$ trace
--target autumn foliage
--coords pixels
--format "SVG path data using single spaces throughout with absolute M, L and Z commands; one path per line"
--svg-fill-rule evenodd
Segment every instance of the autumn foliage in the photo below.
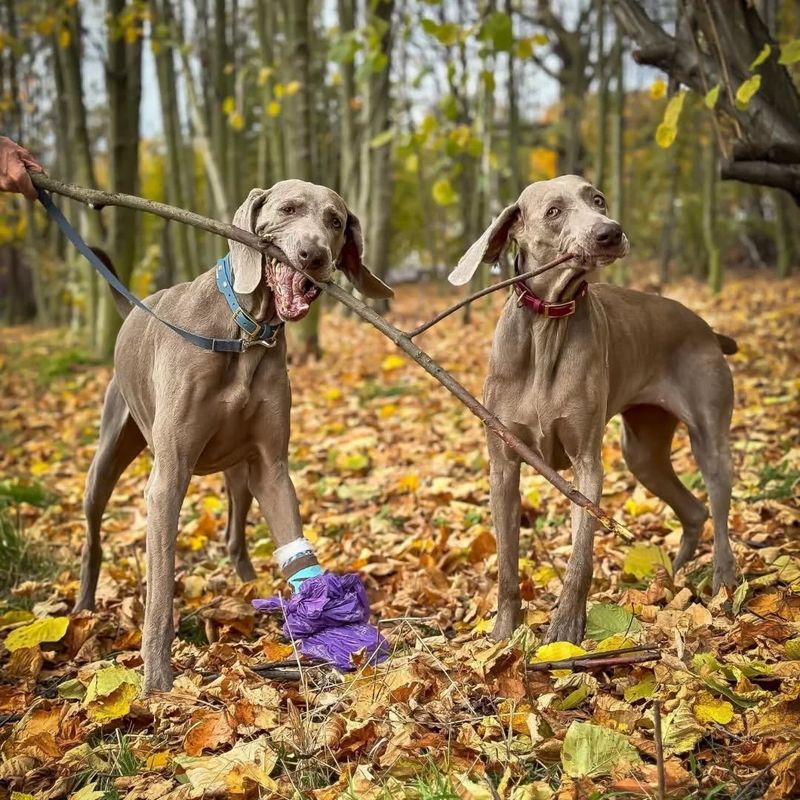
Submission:
M 67 332 L 4 328 L 0 352 L 2 431 L 0 435 L 0 797 L 152 800 L 215 797 L 479 798 L 513 800 L 657 795 L 653 701 L 660 700 L 668 798 L 791 797 L 800 791 L 800 560 L 797 485 L 800 474 L 797 320 L 800 290 L 790 283 L 751 278 L 731 282 L 720 300 L 687 283 L 675 295 L 740 344 L 731 361 L 737 389 L 732 438 L 736 476 L 730 527 L 743 581 L 731 598 L 710 596 L 711 531 L 707 526 L 698 559 L 676 577 L 669 570 L 681 531 L 671 511 L 635 483 L 622 461 L 614 422 L 606 438 L 603 506 L 636 534 L 631 544 L 600 531 L 584 646 L 541 644 L 569 551 L 569 503 L 541 479 L 524 473 L 521 576 L 526 622 L 511 642 L 495 644 L 487 637 L 496 600 L 496 555 L 488 509 L 488 468 L 481 426 L 466 410 L 371 328 L 330 309 L 323 317 L 324 361 L 290 369 L 294 394 L 291 466 L 306 531 L 327 569 L 360 572 L 393 654 L 385 664 L 344 675 L 298 662 L 277 621 L 255 615 L 248 601 L 284 590 L 271 556 L 270 534 L 253 506 L 248 536 L 259 579 L 243 585 L 236 578 L 224 550 L 225 501 L 221 475 L 194 479 L 184 504 L 178 543 L 175 664 L 179 675 L 172 693 L 140 697 L 145 515 L 143 492 L 151 461 L 145 454 L 123 475 L 104 521 L 104 559 L 96 613 L 68 614 L 77 588 L 83 480 L 97 440 L 100 402 L 111 371 L 69 348 Z M 479 396 L 500 298 L 478 307 L 468 328 L 453 318 L 423 336 L 422 345 Z M 537 671 L 535 663 L 637 644 L 656 645 L 655 659 L 621 669 Z M 448 303 L 446 294 L 404 288 L 392 317 L 409 328 Z M 705 492 L 683 432 L 673 450 L 678 474 L 696 493 Z

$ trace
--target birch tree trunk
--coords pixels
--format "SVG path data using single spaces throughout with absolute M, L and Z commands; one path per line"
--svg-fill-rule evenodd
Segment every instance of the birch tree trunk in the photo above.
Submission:
M 718 150 L 715 136 L 712 131 L 709 136 L 709 141 L 705 149 L 703 176 L 703 237 L 707 260 L 707 267 L 708 285 L 713 294 L 717 294 L 721 291 L 723 280 L 723 268 L 719 250 L 717 223 L 717 170 Z
M 624 228 L 625 220 L 624 150 L 625 106 L 624 69 L 622 32 L 618 25 L 617 38 L 614 48 L 613 66 L 615 77 L 615 88 L 611 113 L 612 122 L 611 127 L 611 195 L 613 216 Z M 623 259 L 617 263 L 615 278 L 617 283 L 625 285 L 628 279 L 627 268 L 627 262 Z

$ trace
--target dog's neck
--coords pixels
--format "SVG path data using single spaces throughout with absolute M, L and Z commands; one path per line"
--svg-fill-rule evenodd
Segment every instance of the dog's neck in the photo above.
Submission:
M 567 262 L 540 275 L 525 281 L 526 286 L 538 297 L 547 303 L 558 303 L 567 302 L 575 298 L 588 274 L 586 270 L 571 266 L 571 262 Z M 520 274 L 534 269 L 538 266 L 526 251 L 520 250 L 515 260 L 516 270 Z
M 273 325 L 278 324 L 282 321 L 277 313 L 273 294 L 264 277 L 254 291 L 248 294 L 235 293 L 242 309 L 256 321 Z

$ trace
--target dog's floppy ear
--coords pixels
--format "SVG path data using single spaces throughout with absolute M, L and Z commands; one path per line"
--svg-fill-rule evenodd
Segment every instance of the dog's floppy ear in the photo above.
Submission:
M 248 246 L 228 239 L 230 252 L 230 257 L 234 278 L 234 290 L 240 294 L 250 294 L 257 288 L 262 276 L 263 254 Z M 270 190 L 257 188 L 251 191 L 243 204 L 239 207 L 235 213 L 232 224 L 247 231 L 254 233 L 259 212 L 266 201 Z
M 388 299 L 394 296 L 393 290 L 382 281 L 370 272 L 363 262 L 363 236 L 360 222 L 356 215 L 348 210 L 347 219 L 344 236 L 345 240 L 337 261 L 337 267 L 343 271 L 355 288 L 367 297 L 374 299 Z
M 493 263 L 497 260 L 506 244 L 511 227 L 517 220 L 519 216 L 519 204 L 514 203 L 503 210 L 500 214 L 460 259 L 457 265 L 447 278 L 453 285 L 462 285 L 468 282 L 482 262 Z

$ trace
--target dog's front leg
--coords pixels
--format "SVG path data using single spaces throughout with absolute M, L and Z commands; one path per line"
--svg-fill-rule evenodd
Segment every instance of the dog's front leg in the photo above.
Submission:
M 520 474 L 520 460 L 495 436 L 489 433 L 490 473 L 490 502 L 492 519 L 497 543 L 498 559 L 498 612 L 491 636 L 497 640 L 509 638 L 520 622 L 521 605 L 518 564 L 521 502 L 519 486 Z
M 548 642 L 569 641 L 577 644 L 583 639 L 586 620 L 586 603 L 593 577 L 593 542 L 596 520 L 582 508 L 572 504 L 572 551 L 569 558 L 557 609 L 555 611 L 546 637 Z M 602 483 L 602 464 L 599 457 L 576 457 L 572 461 L 577 489 L 593 502 L 598 503 L 601 495 Z
M 180 510 L 190 479 L 191 471 L 175 453 L 161 453 L 158 448 L 146 492 L 148 518 L 146 543 L 147 587 L 142 649 L 144 664 L 144 692 L 167 691 L 172 687 L 171 646 L 174 637 L 173 606 L 175 575 L 175 552 Z
M 302 540 L 303 534 L 298 503 L 294 487 L 289 474 L 287 461 L 283 458 L 276 460 L 264 460 L 251 464 L 250 473 L 250 489 L 257 500 L 269 527 L 273 541 L 279 548 L 297 540 Z M 298 568 L 307 566 L 312 563 L 316 564 L 316 558 L 311 554 L 292 562 L 292 572 Z M 314 552 L 308 544 L 308 553 Z M 284 571 L 285 578 L 290 576 Z

